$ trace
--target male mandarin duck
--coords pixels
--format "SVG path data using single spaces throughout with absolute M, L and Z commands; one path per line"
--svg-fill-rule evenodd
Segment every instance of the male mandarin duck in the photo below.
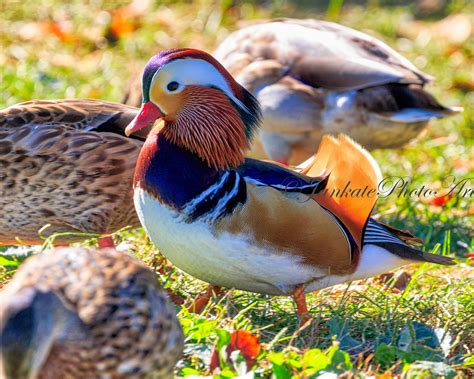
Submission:
M 318 154 L 299 167 L 297 172 L 278 164 L 243 157 L 259 125 L 260 115 L 258 101 L 246 90 L 236 82 L 220 63 L 207 53 L 192 49 L 176 49 L 162 52 L 152 58 L 145 67 L 143 78 L 143 104 L 138 115 L 126 129 L 126 134 L 133 134 L 158 118 L 162 121 L 151 130 L 140 153 L 134 177 L 134 202 L 142 225 L 159 250 L 178 267 L 190 274 L 213 285 L 273 295 L 293 295 L 300 314 L 307 312 L 303 294 L 339 283 L 369 277 L 416 261 L 452 264 L 452 259 L 420 251 L 413 247 L 416 238 L 409 233 L 384 225 L 370 217 L 376 198 L 376 188 L 381 176 L 378 166 L 368 153 L 347 137 L 324 137 Z M 365 189 L 366 194 L 355 197 L 327 195 L 332 191 L 343 188 L 350 181 L 351 187 Z
M 183 335 L 173 307 L 168 302 L 164 293 L 157 283 L 156 275 L 136 259 L 112 249 L 93 251 L 81 248 L 61 248 L 36 255 L 27 259 L 10 282 L 0 292 L 0 377 L 5 378 L 53 379 L 82 378 L 173 378 L 173 370 L 183 348 Z
M 366 34 L 335 23 L 314 20 L 279 19 L 245 27 L 231 34 L 219 46 L 214 55 L 244 87 L 260 101 L 264 120 L 259 135 L 260 144 L 254 146 L 252 154 L 257 157 L 266 157 L 284 163 L 298 163 L 315 153 L 323 135 L 343 133 L 351 137 L 368 149 L 400 147 L 418 135 L 432 118 L 439 118 L 459 112 L 461 108 L 443 106 L 423 88 L 432 78 L 419 70 L 405 58 L 381 41 Z
M 45 101 L 32 101 L 15 105 L 0 111 L 0 210 L 0 244 L 39 244 L 43 242 L 37 232 L 46 224 L 52 225 L 43 233 L 47 235 L 57 232 L 72 232 L 77 234 L 57 238 L 58 243 L 68 243 L 82 238 L 77 233 L 87 233 L 108 234 L 128 225 L 139 226 L 132 200 L 132 179 L 136 160 L 146 134 L 127 138 L 124 134 L 124 129 L 137 114 L 138 109 L 124 105 L 92 100 L 49 100 Z M 112 244 L 111 238 L 99 239 L 103 246 Z

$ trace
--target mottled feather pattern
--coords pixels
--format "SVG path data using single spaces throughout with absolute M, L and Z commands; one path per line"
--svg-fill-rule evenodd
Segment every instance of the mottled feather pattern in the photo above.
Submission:
M 128 225 L 139 226 L 132 202 L 132 180 L 135 163 L 142 144 L 141 139 L 131 139 L 123 136 L 123 130 L 135 115 L 138 110 L 123 105 L 91 100 L 61 100 L 57 101 L 37 101 L 16 105 L 0 112 L 0 207 L 3 211 L 0 220 L 0 243 L 7 244 L 17 243 L 16 236 L 24 243 L 42 243 L 37 231 L 47 224 L 53 225 L 44 233 L 70 232 L 109 233 Z M 69 242 L 80 238 L 72 236 L 60 239 L 63 242 Z
M 27 125 L 66 125 L 71 128 L 81 130 L 93 130 L 102 128 L 107 123 L 113 124 L 115 133 L 119 133 L 123 135 L 123 131 L 130 121 L 137 114 L 137 109 L 133 107 L 109 102 L 85 99 L 77 100 L 36 100 L 20 103 L 12 106 L 1 111 L 0 116 L 0 127 L 19 127 Z
M 20 268 L 12 281 L 2 291 L 2 299 L 4 306 L 23 288 L 32 287 L 46 293 L 51 292 L 58 296 L 65 306 L 78 316 L 84 332 L 80 340 L 70 341 L 62 339 L 68 334 L 68 330 L 63 331 L 57 336 L 50 353 L 41 371 L 39 378 L 90 378 L 94 377 L 133 378 L 153 377 L 158 378 L 171 378 L 174 366 L 182 351 L 182 332 L 174 313 L 174 308 L 168 302 L 164 293 L 157 283 L 157 278 L 149 269 L 133 258 L 111 249 L 92 251 L 81 248 L 65 248 L 46 252 L 28 259 Z

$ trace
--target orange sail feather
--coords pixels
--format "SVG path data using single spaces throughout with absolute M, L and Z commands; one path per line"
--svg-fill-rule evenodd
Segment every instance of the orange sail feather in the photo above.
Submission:
M 377 199 L 377 187 L 381 177 L 380 169 L 375 161 L 368 152 L 348 137 L 340 134 L 337 139 L 328 135 L 323 137 L 318 153 L 300 166 L 301 173 L 313 177 L 330 175 L 326 190 L 314 195 L 314 200 L 338 217 L 351 233 L 361 252 L 362 244 L 364 228 Z

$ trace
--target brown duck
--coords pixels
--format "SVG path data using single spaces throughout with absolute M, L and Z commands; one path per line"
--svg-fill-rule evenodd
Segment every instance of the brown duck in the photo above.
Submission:
M 113 249 L 94 251 L 81 248 L 62 248 L 39 254 L 28 259 L 0 293 L 0 378 L 57 379 L 96 378 L 155 378 L 172 379 L 175 365 L 181 354 L 183 346 L 183 334 L 173 308 L 168 302 L 164 293 L 157 283 L 157 278 L 152 271 L 135 259 Z
M 255 24 L 234 32 L 221 43 L 214 55 L 242 85 L 255 95 L 261 104 L 263 115 L 262 129 L 259 135 L 260 144 L 254 146 L 253 155 L 265 156 L 283 163 L 299 163 L 315 152 L 323 135 L 343 133 L 351 137 L 368 149 L 400 147 L 418 135 L 431 119 L 444 117 L 459 112 L 461 108 L 442 105 L 423 88 L 432 78 L 419 70 L 409 61 L 387 45 L 374 37 L 335 23 L 314 20 L 278 19 L 273 21 Z
M 46 101 L 32 101 L 15 105 L 0 111 L 0 232 L 0 244 L 38 244 L 43 242 L 38 233 L 43 226 L 50 224 L 43 234 L 47 236 L 53 233 L 77 233 L 73 235 L 58 237 L 57 243 L 68 243 L 85 238 L 80 233 L 108 234 L 128 225 L 139 226 L 132 199 L 132 178 L 136 160 L 147 130 L 141 136 L 130 138 L 124 136 L 124 129 L 137 114 L 138 110 L 129 106 L 94 100 L 50 100 Z M 102 246 L 111 245 L 111 238 L 99 240 Z

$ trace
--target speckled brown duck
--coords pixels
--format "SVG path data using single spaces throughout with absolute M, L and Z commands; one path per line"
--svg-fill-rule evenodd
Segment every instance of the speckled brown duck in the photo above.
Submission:
M 45 101 L 32 101 L 15 105 L 0 111 L 0 225 L 0 244 L 38 244 L 43 242 L 37 232 L 46 224 L 52 225 L 44 231 L 45 235 L 60 232 L 107 234 L 126 226 L 139 226 L 132 199 L 132 180 L 135 164 L 145 133 L 135 138 L 129 138 L 124 135 L 124 129 L 137 113 L 137 109 L 126 105 L 94 100 L 49 100 Z M 75 236 L 58 237 L 56 243 L 68 243 L 85 237 Z
M 258 158 L 268 158 L 284 163 L 298 164 L 315 153 L 323 135 L 344 133 L 354 139 L 367 149 L 388 148 L 398 148 L 416 137 L 426 126 L 430 119 L 446 117 L 461 111 L 460 107 L 445 107 L 423 88 L 433 79 L 418 69 L 409 61 L 380 40 L 350 28 L 334 23 L 316 20 L 278 19 L 247 26 L 231 34 L 219 45 L 214 55 L 235 78 L 242 85 L 256 97 L 261 105 L 263 117 L 262 127 L 253 146 L 251 156 Z M 124 100 L 129 105 L 140 106 L 140 82 L 137 78 L 132 84 Z
M 183 334 L 173 308 L 158 284 L 156 275 L 136 259 L 112 249 L 104 249 L 97 251 L 80 248 L 61 248 L 36 255 L 28 259 L 0 293 L 0 378 L 54 379 L 99 378 L 149 378 L 172 379 L 175 365 L 181 354 L 183 346 Z

